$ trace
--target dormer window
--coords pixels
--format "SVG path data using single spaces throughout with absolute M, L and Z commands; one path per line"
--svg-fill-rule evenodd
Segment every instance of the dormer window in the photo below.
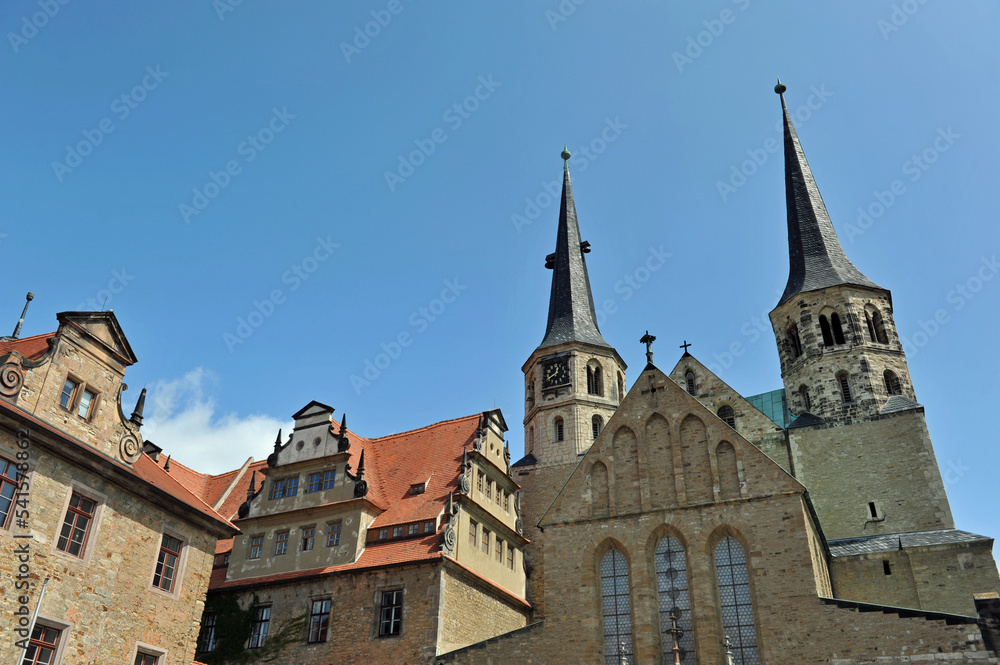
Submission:
M 60 399 L 60 405 L 69 411 L 74 400 L 75 394 L 79 384 L 68 378 L 67 379 L 64 384 Z
M 96 394 L 88 390 L 84 389 L 81 394 L 81 398 L 77 407 L 77 415 L 85 420 L 89 420 L 92 414 L 92 409 L 96 402 Z
M 97 393 L 87 388 L 83 383 L 67 377 L 60 395 L 60 404 L 64 409 L 74 412 L 81 418 L 89 421 L 93 414 L 97 401 Z
M 410 485 L 410 495 L 416 495 L 423 494 L 426 489 L 426 483 L 418 483 Z

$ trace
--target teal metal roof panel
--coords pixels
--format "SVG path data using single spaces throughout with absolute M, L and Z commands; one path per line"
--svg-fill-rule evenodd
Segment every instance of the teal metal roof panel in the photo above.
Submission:
M 784 388 L 768 392 L 746 397 L 747 400 L 756 408 L 767 416 L 774 422 L 783 429 L 787 428 L 790 420 Z

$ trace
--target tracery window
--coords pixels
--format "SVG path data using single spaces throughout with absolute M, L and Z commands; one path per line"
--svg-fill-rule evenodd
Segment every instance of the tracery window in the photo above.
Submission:
M 694 647 L 693 624 L 689 596 L 685 552 L 682 545 L 677 539 L 668 536 L 660 540 L 655 551 L 655 561 L 659 602 L 660 622 L 660 629 L 662 637 L 664 665 L 673 665 L 673 636 L 668 632 L 672 627 L 671 613 L 676 616 L 678 625 L 684 632 L 678 642 L 681 652 L 681 664 L 692 665 L 697 662 Z
M 715 552 L 715 563 L 723 623 L 724 634 L 731 641 L 735 665 L 759 665 L 760 661 L 757 650 L 756 629 L 746 556 L 745 551 L 741 544 L 731 537 L 725 537 L 717 546 Z
M 613 549 L 606 554 L 601 563 L 602 597 L 605 651 L 605 665 L 634 665 L 634 650 L 630 598 L 630 590 L 628 564 L 623 554 L 617 550 Z

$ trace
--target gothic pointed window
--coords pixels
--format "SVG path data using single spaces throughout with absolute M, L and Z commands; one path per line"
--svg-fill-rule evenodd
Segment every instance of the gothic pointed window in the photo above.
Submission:
M 846 343 L 843 331 L 841 320 L 838 313 L 834 312 L 831 316 L 831 323 L 834 341 L 838 345 L 842 345 Z
M 757 651 L 756 625 L 745 550 L 739 542 L 730 537 L 725 537 L 715 548 L 715 563 L 723 625 L 724 635 L 731 641 L 734 665 L 759 665 L 760 661 Z
M 601 563 L 600 569 L 602 585 L 602 608 L 604 629 L 605 665 L 634 665 L 634 652 L 628 564 L 624 555 L 614 548 L 606 554 Z
M 732 407 L 728 405 L 723 405 L 717 412 L 718 417 L 724 421 L 728 425 L 735 430 L 735 413 Z
M 900 381 L 897 375 L 892 370 L 885 370 L 883 377 L 886 391 L 889 395 L 902 395 L 902 391 Z
M 663 647 L 663 662 L 670 665 L 674 664 L 673 653 L 673 636 L 668 632 L 672 627 L 671 615 L 675 616 L 679 627 L 684 631 L 679 641 L 681 661 L 684 665 L 693 665 L 697 662 L 694 647 L 693 624 L 689 596 L 685 550 L 677 539 L 668 536 L 660 540 L 655 551 L 655 560 L 659 605 L 661 640 Z
M 561 417 L 557 417 L 554 422 L 555 436 L 555 441 L 564 441 L 564 422 Z
M 690 369 L 685 372 L 685 376 L 686 388 L 688 393 L 695 396 L 697 395 L 695 375 Z
M 850 388 L 849 378 L 846 372 L 840 372 L 836 375 L 837 385 L 842 402 L 848 403 L 853 401 Z
M 803 353 L 797 324 L 792 324 L 788 329 L 786 339 L 791 356 L 793 360 L 799 358 Z
M 834 345 L 833 337 L 829 323 L 825 315 L 820 315 L 819 320 L 824 346 L 829 347 Z
M 888 339 L 884 319 L 881 313 L 876 309 L 872 314 L 872 321 L 875 335 L 873 341 L 883 344 L 888 344 Z
M 603 426 L 603 422 L 602 418 L 598 415 L 594 415 L 592 419 L 592 433 L 594 439 L 598 438 Z

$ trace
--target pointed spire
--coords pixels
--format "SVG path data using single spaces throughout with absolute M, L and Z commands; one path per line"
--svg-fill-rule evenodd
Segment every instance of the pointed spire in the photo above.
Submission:
M 18 339 L 26 314 L 30 301 L 33 300 L 34 296 L 33 292 L 28 292 L 26 296 L 26 301 L 21 316 L 16 325 L 12 335 L 12 339 Z
M 548 318 L 545 336 L 539 348 L 549 347 L 568 342 L 583 342 L 610 348 L 599 331 L 584 255 L 590 251 L 589 242 L 581 242 L 568 165 L 570 154 L 567 149 L 561 154 L 564 161 L 564 178 L 558 226 L 556 252 L 546 258 L 546 266 L 553 269 Z
M 163 469 L 164 471 L 169 472 L 170 470 L 170 463 L 171 457 L 172 456 L 168 455 L 165 462 Z
M 799 293 L 845 284 L 881 289 L 858 270 L 846 256 L 839 242 L 826 208 L 802 149 L 783 96 L 786 88 L 779 79 L 774 91 L 780 95 L 783 114 L 786 197 L 790 267 L 787 285 L 778 305 L 782 304 Z
M 280 451 L 281 445 L 282 434 L 282 430 L 283 429 L 279 428 L 274 445 L 274 452 L 276 453 Z
M 252 473 L 251 480 L 247 490 L 247 501 L 250 501 L 254 496 L 256 492 L 256 469 Z
M 346 412 L 342 415 L 342 420 L 338 437 L 338 452 L 344 452 L 349 450 L 350 444 L 349 438 L 347 437 L 346 416 Z
M 359 460 L 357 472 L 357 480 L 360 481 L 364 479 L 365 467 L 364 468 L 365 456 L 365 451 L 366 450 L 362 449 Z
M 144 405 L 147 389 L 144 387 L 141 391 L 135 407 L 129 420 L 138 427 L 142 427 Z

